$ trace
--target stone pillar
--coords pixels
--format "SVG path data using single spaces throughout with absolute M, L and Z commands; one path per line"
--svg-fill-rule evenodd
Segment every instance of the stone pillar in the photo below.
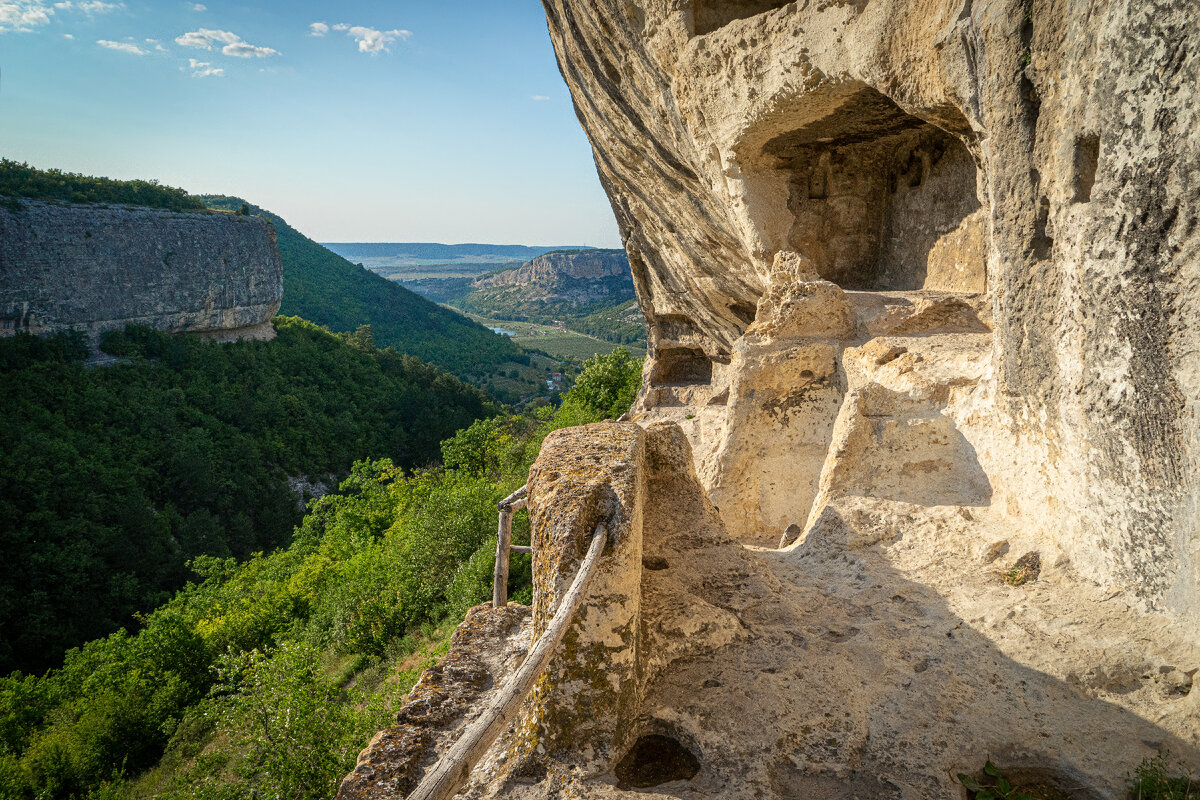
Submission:
M 596 577 L 557 653 L 531 694 L 518 725 L 521 755 L 536 758 L 538 754 L 569 753 L 567 761 L 587 771 L 605 772 L 622 751 L 639 705 L 638 665 L 643 504 L 645 495 L 644 432 L 637 424 L 608 422 L 555 431 L 548 436 L 528 480 L 534 555 L 534 637 L 540 636 L 572 581 L 598 522 L 608 522 L 608 541 Z

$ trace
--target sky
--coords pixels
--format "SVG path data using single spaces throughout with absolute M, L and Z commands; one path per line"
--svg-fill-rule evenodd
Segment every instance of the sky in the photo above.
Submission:
M 0 155 L 36 166 L 117 178 L 153 179 L 197 193 L 235 194 L 278 214 L 317 241 L 431 241 L 620 247 L 616 224 L 554 57 L 540 3 L 535 0 L 260 0 L 185 2 L 158 0 L 0 0 Z

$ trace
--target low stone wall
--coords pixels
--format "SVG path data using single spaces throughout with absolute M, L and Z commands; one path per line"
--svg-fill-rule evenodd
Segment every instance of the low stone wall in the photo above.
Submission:
M 172 332 L 199 332 L 219 338 L 270 338 L 270 320 L 278 311 L 282 296 L 282 267 L 273 229 L 263 218 L 225 214 L 178 213 L 145 208 L 68 205 L 26 201 L 21 209 L 0 208 L 0 336 L 23 331 L 40 335 L 80 329 L 94 338 L 106 330 L 137 323 Z

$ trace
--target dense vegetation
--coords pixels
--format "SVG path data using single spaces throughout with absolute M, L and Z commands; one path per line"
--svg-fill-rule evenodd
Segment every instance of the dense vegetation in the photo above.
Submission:
M 0 796 L 19 799 L 90 798 L 328 798 L 374 731 L 384 726 L 422 665 L 422 656 L 404 658 L 422 641 L 443 642 L 450 622 L 490 594 L 496 501 L 522 483 L 545 435 L 555 428 L 617 416 L 627 408 L 638 387 L 641 364 L 622 350 L 591 361 L 557 412 L 547 406 L 523 416 L 501 416 L 475 422 L 441 444 L 446 468 L 405 472 L 387 459 L 359 462 L 338 493 L 314 502 L 288 547 L 238 565 L 233 559 L 201 556 L 191 562 L 197 579 L 143 619 L 138 633 L 122 631 L 69 652 L 63 667 L 38 677 L 14 674 L 0 681 Z M 528 559 L 515 559 L 509 590 L 517 600 L 530 598 Z M 516 541 L 528 541 L 528 521 L 522 512 L 515 527 Z
M 370 325 L 378 347 L 390 346 L 447 370 L 477 385 L 483 385 L 489 376 L 518 362 L 521 350 L 509 340 L 374 273 L 353 264 L 295 230 L 280 217 L 251 204 L 249 211 L 266 217 L 274 224 L 284 271 L 284 295 L 281 313 L 299 316 L 335 331 L 352 331 L 362 324 Z M 204 196 L 205 202 L 214 209 L 234 211 L 246 204 L 238 197 Z
M 182 189 L 160 185 L 155 181 L 134 180 L 124 181 L 65 172 L 56 169 L 40 170 L 9 159 L 0 159 L 0 197 L 8 197 L 10 203 L 15 199 L 28 199 L 77 203 L 124 204 L 183 211 L 208 212 L 202 199 L 190 195 Z
M 614 343 L 646 346 L 646 322 L 635 299 L 620 304 L 604 309 L 584 317 L 566 320 L 566 327 Z
M 35 671 L 57 664 L 65 649 L 127 625 L 134 613 L 155 607 L 186 581 L 188 561 L 202 555 L 239 558 L 286 543 L 301 514 L 287 476 L 345 474 L 355 459 L 389 457 L 404 468 L 436 462 L 440 439 L 494 411 L 483 392 L 409 356 L 371 346 L 369 329 L 340 338 L 299 319 L 279 318 L 276 340 L 218 345 L 188 335 L 170 336 L 139 327 L 106 335 L 103 346 L 122 361 L 106 368 L 86 368 L 84 343 L 68 335 L 46 340 L 23 335 L 0 341 L 0 447 L 7 459 L 0 473 L 0 550 L 6 557 L 0 584 L 0 673 L 16 668 Z

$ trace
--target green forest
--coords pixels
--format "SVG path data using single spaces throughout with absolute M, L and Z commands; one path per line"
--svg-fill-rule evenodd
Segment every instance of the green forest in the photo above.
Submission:
M 59 663 L 65 649 L 110 632 L 170 597 L 187 580 L 187 563 L 198 556 L 243 558 L 287 543 L 300 517 L 297 496 L 287 487 L 288 476 L 345 476 L 355 459 L 388 457 L 405 469 L 437 462 L 440 440 L 496 410 L 483 392 L 413 357 L 371 347 L 368 330 L 339 337 L 297 318 L 277 318 L 275 340 L 214 344 L 190 335 L 171 336 L 140 327 L 105 335 L 102 346 L 120 362 L 105 368 L 85 367 L 86 346 L 77 336 L 0 338 L 0 446 L 7 458 L 0 475 L 0 549 L 6 556 L 0 587 L 0 670 L 39 671 Z
M 396 348 L 449 371 L 476 385 L 485 385 L 492 376 L 529 364 L 529 358 L 508 337 L 502 336 L 391 281 L 350 262 L 295 230 L 278 216 L 235 197 L 205 196 L 204 201 L 214 210 L 235 211 L 248 204 L 250 212 L 266 217 L 275 226 L 283 269 L 284 296 L 280 313 L 299 316 L 335 331 L 352 331 L 362 324 L 370 324 L 377 346 Z M 503 402 L 515 402 L 521 396 L 519 392 L 496 392 Z M 531 378 L 526 381 L 525 394 L 536 393 L 541 383 Z
M 196 211 L 207 214 L 207 207 L 201 199 L 191 195 L 182 189 L 160 185 L 157 181 L 134 180 L 125 181 L 66 172 L 57 169 L 40 170 L 9 159 L 0 159 L 0 196 L 19 204 L 20 199 L 81 203 L 132 205 L 181 211 Z
M 365 440 L 346 445 L 363 453 L 337 492 L 312 502 L 287 544 L 271 551 L 265 546 L 244 561 L 232 555 L 194 555 L 188 563 L 191 580 L 172 597 L 122 630 L 68 651 L 62 666 L 39 675 L 15 672 L 0 681 L 0 796 L 8 798 L 121 798 L 329 798 L 373 733 L 386 725 L 421 669 L 444 650 L 454 623 L 468 608 L 490 596 L 497 501 L 523 482 L 546 434 L 557 428 L 616 417 L 630 406 L 640 383 L 641 364 L 623 349 L 590 360 L 558 410 L 545 406 L 521 415 L 496 415 L 467 424 L 440 444 L 442 466 L 407 468 L 394 458 L 376 458 Z M 120 376 L 120 369 L 177 371 L 194 351 L 200 362 L 221 361 L 216 346 L 134 332 L 117 343 L 131 365 L 92 371 Z M 279 339 L 301 338 L 309 349 L 325 348 L 371 375 L 396 356 L 369 351 L 295 320 L 285 322 Z M 17 353 L 15 369 L 85 387 L 106 380 L 73 376 L 69 341 L 38 346 L 62 352 Z M 212 386 L 204 407 L 243 406 L 251 389 L 214 367 L 194 388 Z M 335 402 L 309 409 L 320 397 L 292 395 L 280 384 L 262 395 L 279 399 L 285 415 L 321 416 L 350 399 L 331 386 Z M 296 446 L 326 467 L 333 462 L 330 441 L 314 451 L 284 431 L 265 433 L 258 447 L 281 454 Z M 516 557 L 508 586 L 514 599 L 530 601 L 529 558 Z M 89 410 L 117 416 L 124 403 L 98 390 Z M 514 540 L 528 542 L 528 517 L 519 513 Z M 260 355 L 263 343 L 248 343 L 234 359 Z M 166 393 L 177 404 L 187 397 L 186 387 L 169 386 Z M 235 480 L 215 469 L 223 491 L 236 491 Z M 305 466 L 301 456 L 279 456 L 291 470 Z M 28 479 L 53 485 L 53 473 L 44 469 Z M 128 415 L 152 418 L 165 412 L 133 408 Z M 329 369 L 328 361 L 313 365 L 314 373 Z
M 565 324 L 569 329 L 619 344 L 646 346 L 646 323 L 636 300 L 629 300 L 621 304 L 600 310 L 587 316 L 567 319 Z

